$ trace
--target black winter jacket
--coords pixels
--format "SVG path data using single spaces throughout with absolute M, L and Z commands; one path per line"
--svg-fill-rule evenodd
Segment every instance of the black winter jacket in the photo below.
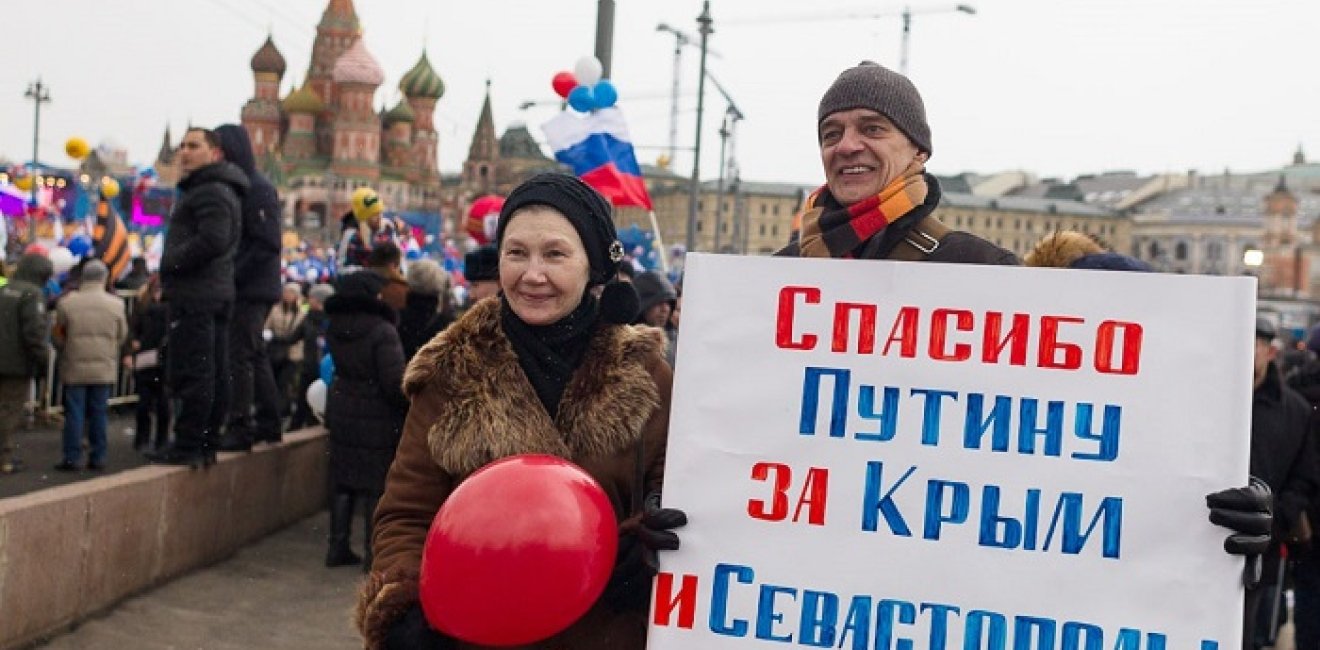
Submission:
M 281 272 L 282 226 L 280 201 L 277 190 L 269 180 L 257 170 L 246 128 L 234 125 L 224 125 L 215 130 L 220 139 L 225 160 L 238 166 L 247 176 L 251 187 L 242 200 L 242 234 L 234 261 L 236 300 L 273 304 L 279 301 L 282 293 Z
M 401 312 L 398 330 L 406 360 L 410 360 L 421 347 L 456 320 L 453 310 L 438 311 L 440 297 L 408 291 L 405 306 Z
M 167 309 L 162 303 L 154 302 L 144 309 L 136 309 L 129 323 L 131 340 L 139 342 L 139 350 L 144 351 L 162 348 L 166 341 L 168 324 Z
M 50 349 L 47 343 L 49 327 L 44 295 L 41 286 L 51 273 L 51 263 L 47 258 L 33 255 L 25 255 L 20 259 L 18 268 L 11 279 L 0 277 L 0 376 L 13 377 L 39 377 L 45 373 L 49 359 Z
M 217 162 L 198 169 L 182 179 L 178 186 L 182 193 L 170 217 L 160 267 L 160 274 L 164 300 L 172 303 L 209 303 L 235 300 L 234 257 L 241 234 L 240 214 L 242 197 L 249 188 L 249 180 L 239 167 L 227 162 Z
M 329 318 L 324 311 L 309 309 L 306 313 L 301 326 L 301 339 L 303 347 L 302 368 L 304 378 L 309 382 L 320 376 L 320 366 L 322 359 L 322 354 L 327 350 Z
M 1271 363 L 1264 381 L 1253 393 L 1250 474 L 1267 482 L 1273 492 L 1275 500 L 1275 527 L 1277 532 L 1286 532 L 1297 520 L 1299 513 L 1305 509 L 1320 483 L 1320 470 L 1317 466 L 1316 450 L 1310 435 L 1311 405 L 1295 391 L 1285 386 L 1276 367 Z
M 383 492 L 386 475 L 393 460 L 409 405 L 400 385 L 405 365 L 402 348 L 395 328 L 393 311 L 380 300 L 336 295 L 328 299 L 325 306 L 330 320 L 328 343 L 336 368 L 327 399 L 326 421 L 330 434 L 330 477 L 335 486 L 373 493 Z

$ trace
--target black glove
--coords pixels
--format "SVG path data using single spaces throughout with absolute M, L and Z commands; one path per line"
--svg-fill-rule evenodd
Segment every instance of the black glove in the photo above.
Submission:
M 682 510 L 659 507 L 660 497 L 659 493 L 653 493 L 644 500 L 643 513 L 639 519 L 626 521 L 620 527 L 620 535 L 615 567 L 601 597 L 618 611 L 645 610 L 649 601 L 651 580 L 658 571 L 658 550 L 678 550 L 681 541 L 672 529 L 684 526 L 687 522 L 686 514 Z
M 385 641 L 385 650 L 445 650 L 453 647 L 453 640 L 430 628 L 419 602 L 415 604 L 389 628 Z
M 1259 582 L 1261 569 L 1260 557 L 1269 548 L 1273 523 L 1272 494 L 1267 484 L 1255 477 L 1251 477 L 1248 486 L 1228 489 L 1206 495 L 1207 505 L 1210 509 L 1210 522 L 1236 531 L 1224 540 L 1224 550 L 1229 554 L 1247 556 L 1248 562 L 1244 582 L 1249 589 Z

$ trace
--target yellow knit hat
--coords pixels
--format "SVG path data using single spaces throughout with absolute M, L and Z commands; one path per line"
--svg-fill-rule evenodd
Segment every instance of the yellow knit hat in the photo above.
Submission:
M 383 212 L 383 203 L 376 191 L 368 187 L 360 187 L 354 191 L 351 201 L 352 211 L 356 219 L 360 222 L 365 222 L 374 216 L 379 215 Z

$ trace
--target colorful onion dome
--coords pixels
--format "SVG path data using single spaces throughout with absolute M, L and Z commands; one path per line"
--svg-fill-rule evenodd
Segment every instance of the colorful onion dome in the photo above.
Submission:
M 444 84 L 440 77 L 433 69 L 424 50 L 416 65 L 401 78 L 399 88 L 407 97 L 418 97 L 438 99 L 444 94 Z
M 383 121 L 386 124 L 391 124 L 397 122 L 415 122 L 415 114 L 406 100 L 401 99 L 397 105 L 384 114 Z
M 286 113 L 319 113 L 325 110 L 325 103 L 307 83 L 292 92 L 282 101 L 282 106 Z

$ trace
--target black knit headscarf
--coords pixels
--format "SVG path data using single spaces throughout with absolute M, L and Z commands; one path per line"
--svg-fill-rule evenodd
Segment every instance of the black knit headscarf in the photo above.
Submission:
M 512 310 L 506 298 L 502 296 L 501 325 L 513 348 L 520 364 L 549 415 L 554 419 L 565 388 L 582 361 L 598 322 L 621 324 L 631 323 L 638 310 L 637 295 L 630 285 L 613 281 L 623 257 L 622 244 L 618 241 L 609 203 L 597 192 L 575 176 L 545 172 L 530 179 L 514 189 L 505 202 L 498 220 L 496 238 L 502 248 L 503 237 L 510 220 L 520 209 L 535 205 L 547 206 L 561 213 L 572 225 L 582 241 L 589 261 L 587 291 L 575 310 L 556 323 L 542 326 L 532 326 L 522 321 Z M 599 302 L 590 291 L 594 286 L 606 285 Z

